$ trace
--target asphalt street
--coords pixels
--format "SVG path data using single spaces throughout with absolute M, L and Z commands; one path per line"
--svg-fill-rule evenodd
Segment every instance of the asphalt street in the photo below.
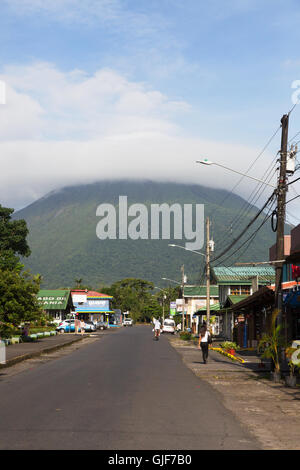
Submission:
M 47 449 L 154 450 L 171 450 L 210 449 L 222 450 L 259 449 L 259 444 L 222 404 L 221 396 L 210 385 L 194 375 L 183 363 L 179 355 L 164 336 L 157 342 L 153 340 L 151 326 L 134 326 L 101 336 L 95 341 L 76 350 L 70 354 L 45 362 L 14 375 L 7 375 L 3 369 L 0 375 L 0 449 Z

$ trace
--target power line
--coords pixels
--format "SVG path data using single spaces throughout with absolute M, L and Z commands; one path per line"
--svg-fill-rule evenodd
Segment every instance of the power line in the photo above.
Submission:
M 268 147 L 279 131 L 281 127 L 281 125 L 280 125 L 268 140 L 267 142 L 254 160 L 251 164 L 246 171 L 245 175 L 243 175 L 233 187 L 230 192 L 228 192 L 223 201 L 219 204 L 218 205 L 218 209 L 220 210 L 224 205 L 224 204 L 233 193 L 233 192 L 238 186 L 244 178 L 252 168 Z
M 249 212 L 251 210 L 251 206 L 254 207 L 259 198 L 267 188 L 266 187 L 263 183 L 259 183 L 257 186 L 252 192 L 250 196 L 250 200 L 247 201 L 241 211 L 238 214 L 231 223 L 232 227 L 236 225 L 243 215 L 246 216 Z M 276 158 L 275 165 L 273 164 L 274 162 L 272 161 L 268 168 L 266 172 L 267 174 L 265 178 L 265 182 L 270 182 L 273 176 L 273 172 L 276 166 L 277 162 L 277 155 Z
M 227 257 L 217 264 L 216 266 L 219 266 L 222 262 L 222 264 L 226 262 L 226 260 L 227 260 L 233 257 L 243 246 L 249 242 L 248 246 L 245 249 L 242 254 L 239 255 L 239 257 L 241 257 L 249 247 L 250 245 L 253 241 L 259 231 L 266 222 L 271 217 L 272 213 L 270 213 L 273 204 L 272 204 L 269 209 L 269 210 L 264 219 L 260 225 L 238 248 L 232 253 Z
M 274 190 L 272 194 L 269 198 L 264 205 L 258 212 L 255 217 L 251 220 L 240 234 L 239 236 L 234 239 L 230 245 L 223 250 L 221 254 L 220 254 L 211 261 L 215 261 L 220 258 L 236 244 L 246 232 L 250 227 L 257 219 L 259 216 L 268 205 L 273 199 L 275 195 L 275 191 Z

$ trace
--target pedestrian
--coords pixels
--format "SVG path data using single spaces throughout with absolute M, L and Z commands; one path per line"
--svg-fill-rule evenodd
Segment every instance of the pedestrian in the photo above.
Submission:
M 83 319 L 81 319 L 80 326 L 81 330 L 81 334 L 82 336 L 85 332 L 85 323 Z
M 80 319 L 78 318 L 78 314 L 75 318 L 75 334 L 78 334 L 79 332 L 79 330 L 81 323 Z
M 207 330 L 206 323 L 204 322 L 201 327 L 200 330 L 199 338 L 198 349 L 201 347 L 203 359 L 203 363 L 206 364 L 208 356 L 209 335 L 209 331 Z
M 154 319 L 154 335 L 156 340 L 158 340 L 160 335 L 161 329 L 161 323 L 159 319 Z

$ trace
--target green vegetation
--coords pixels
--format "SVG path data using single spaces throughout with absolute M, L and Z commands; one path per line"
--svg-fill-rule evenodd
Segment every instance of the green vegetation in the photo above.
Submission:
M 96 235 L 96 226 L 100 219 L 96 215 L 96 210 L 99 204 L 108 203 L 118 206 L 119 195 L 128 195 L 128 205 L 135 203 L 144 203 L 148 208 L 148 214 L 152 203 L 161 204 L 205 204 L 205 216 L 210 216 L 213 223 L 213 236 L 216 242 L 216 250 L 223 249 L 227 242 L 240 232 L 258 210 L 253 207 L 243 219 L 242 226 L 237 226 L 234 233 L 230 233 L 230 222 L 239 212 L 244 203 L 243 199 L 233 194 L 221 210 L 219 206 L 227 194 L 227 191 L 195 185 L 168 183 L 121 181 L 105 182 L 66 188 L 49 194 L 17 213 L 14 217 L 25 219 L 29 228 L 28 241 L 33 254 L 24 261 L 26 267 L 43 275 L 43 286 L 48 288 L 69 287 L 76 286 L 88 285 L 97 291 L 100 285 L 107 286 L 121 279 L 134 277 L 150 281 L 159 287 L 163 287 L 162 276 L 181 281 L 180 265 L 184 264 L 189 283 L 198 283 L 203 270 L 204 257 L 200 257 L 186 251 L 168 247 L 169 243 L 184 245 L 185 240 L 108 240 L 99 240 Z M 259 261 L 267 258 L 269 248 L 274 242 L 274 235 L 267 223 L 258 233 L 255 239 L 255 244 L 251 244 L 239 261 Z M 257 224 L 261 223 L 263 216 L 258 218 Z M 230 265 L 230 259 L 225 263 Z
M 274 310 L 272 317 L 271 327 L 269 332 L 264 334 L 261 339 L 258 345 L 258 350 L 262 352 L 262 357 L 270 359 L 273 361 L 275 372 L 280 373 L 280 352 L 284 345 L 284 338 L 282 334 L 282 325 L 276 325 L 276 322 L 279 312 L 278 310 Z
M 37 320 L 41 317 L 42 312 L 38 304 L 36 297 L 40 284 L 40 275 L 33 276 L 28 272 L 24 271 L 18 255 L 29 256 L 30 252 L 26 239 L 28 232 L 26 224 L 24 220 L 12 221 L 11 216 L 14 210 L 0 206 L 0 307 L 0 337 L 5 338 L 12 336 L 14 332 L 21 322 L 31 322 Z
M 221 343 L 220 342 L 220 347 L 225 350 L 236 350 L 236 351 L 240 349 L 240 347 L 234 342 L 226 341 Z
M 183 341 L 188 341 L 192 339 L 192 334 L 189 332 L 181 332 L 180 335 L 180 339 L 185 340 Z

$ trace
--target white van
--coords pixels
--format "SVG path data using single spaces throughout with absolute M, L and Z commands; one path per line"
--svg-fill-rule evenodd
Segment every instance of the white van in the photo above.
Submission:
M 175 332 L 175 326 L 176 328 L 175 321 L 172 319 L 165 319 L 163 323 L 162 332 L 163 333 L 169 333 L 174 334 Z

